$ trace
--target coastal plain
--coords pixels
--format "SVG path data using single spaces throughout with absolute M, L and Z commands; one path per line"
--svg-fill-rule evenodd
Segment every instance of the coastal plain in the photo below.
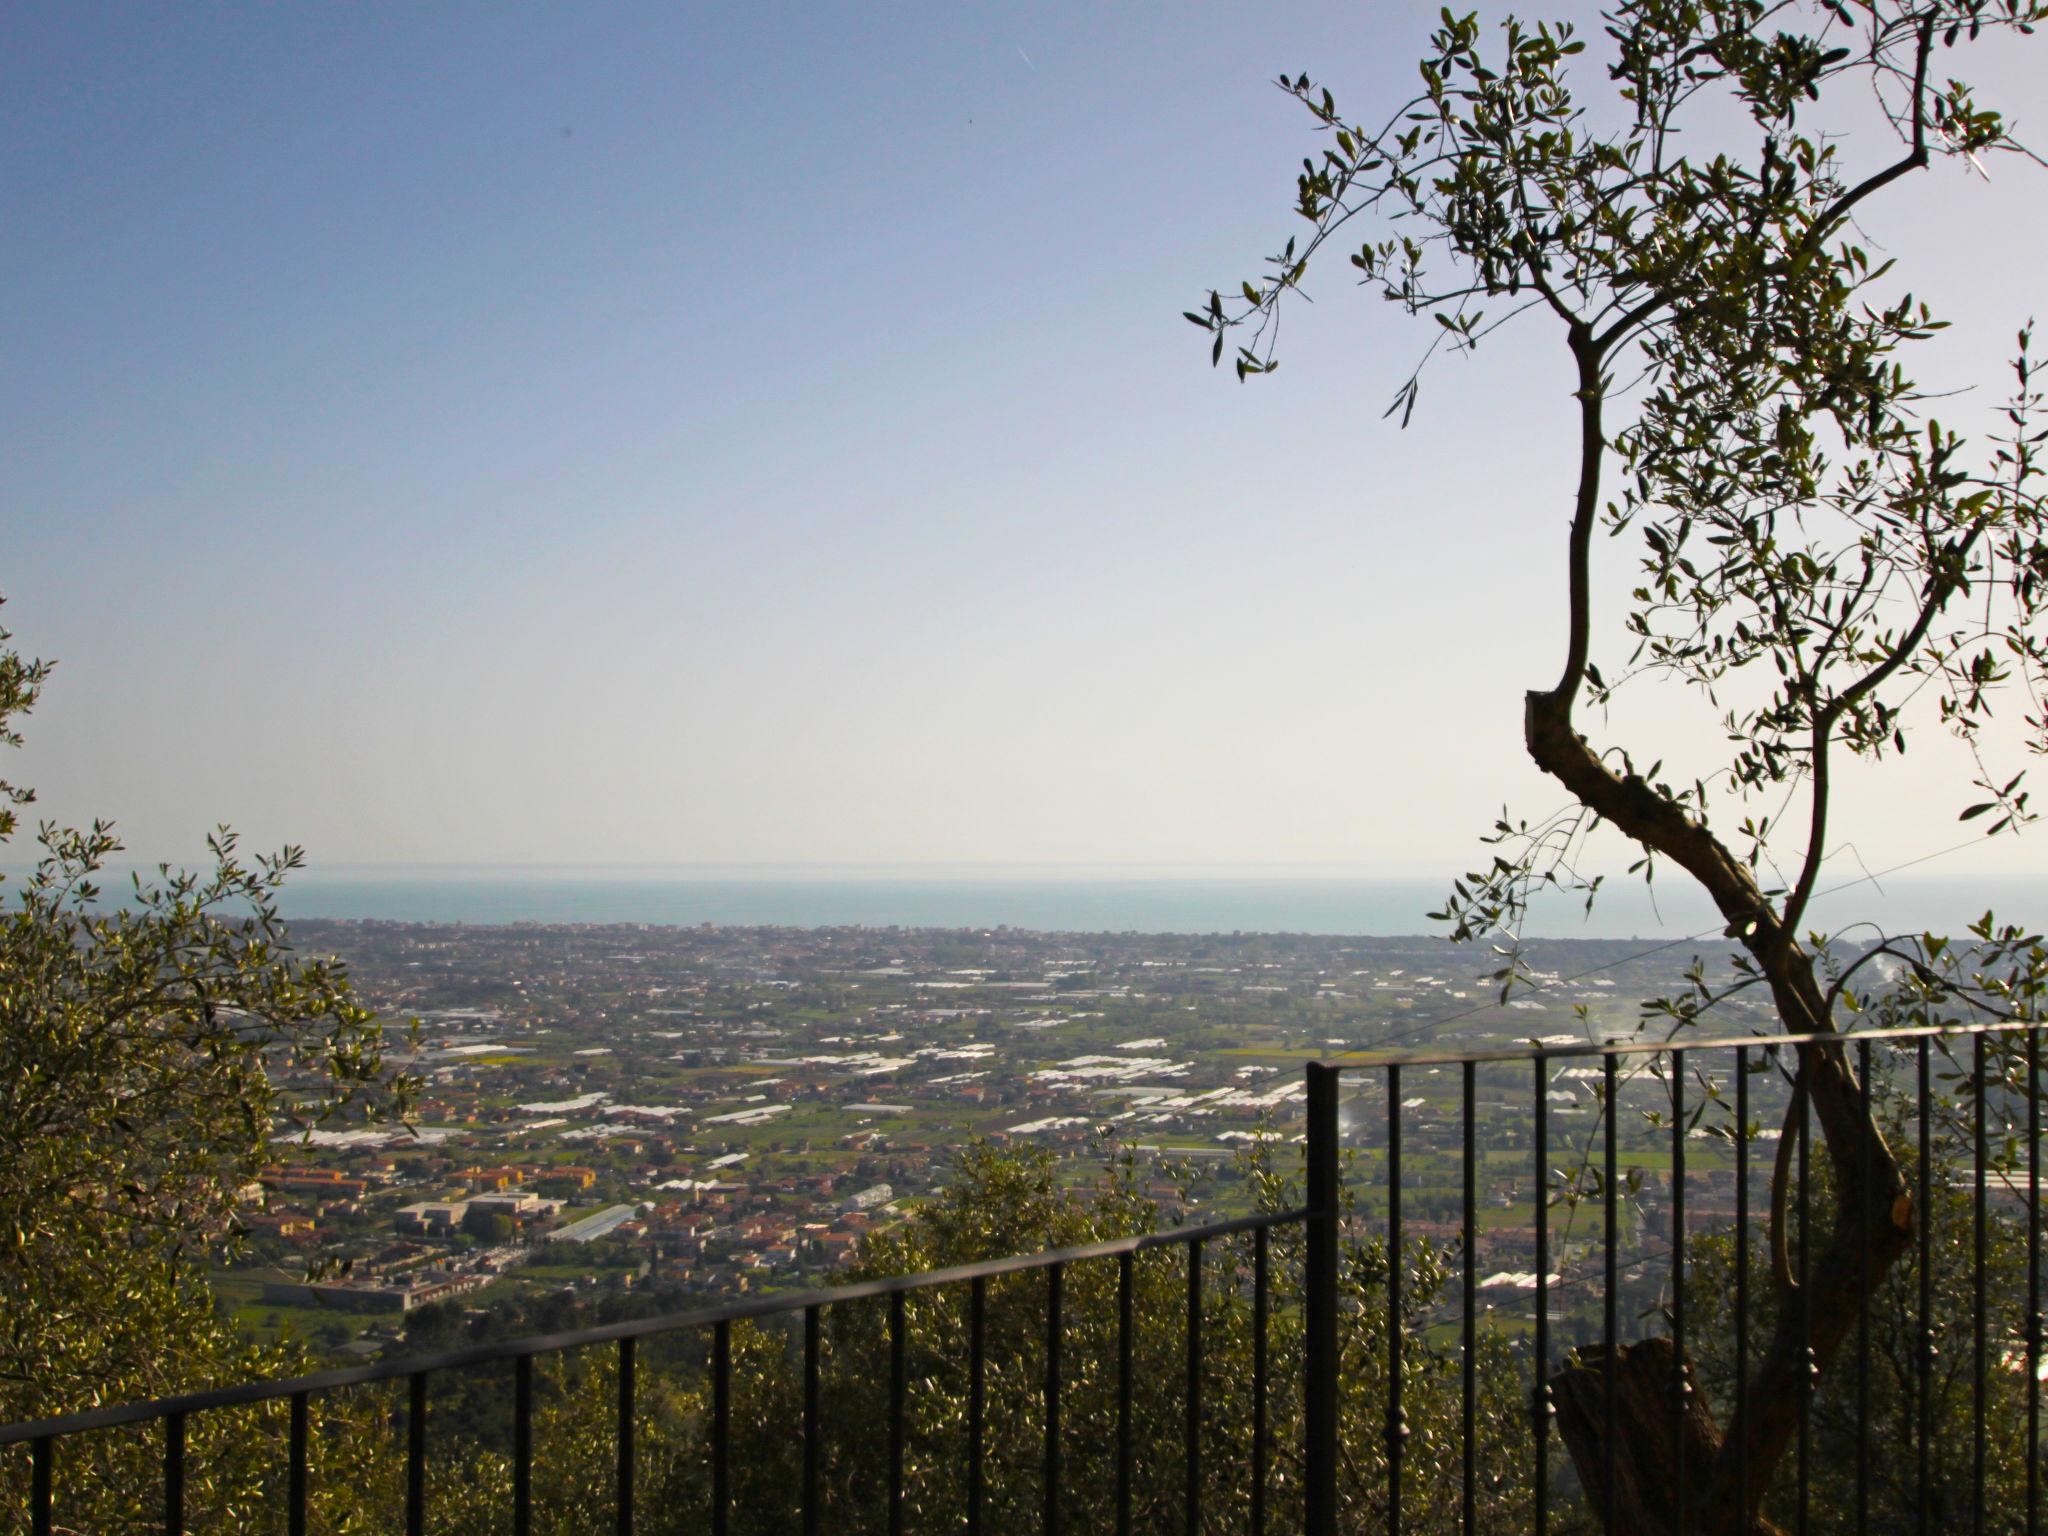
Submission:
M 1344 1121 L 1354 1222 L 1366 1229 L 1384 1212 L 1385 1060 L 1402 1052 L 1597 1041 L 1635 1034 L 1644 997 L 1676 994 L 1691 963 L 1724 972 L 1730 957 L 1718 941 L 1654 950 L 1620 940 L 1531 941 L 1525 978 L 1503 999 L 1492 952 L 1439 939 L 1270 934 L 1151 935 L 972 929 L 475 925 L 300 920 L 295 944 L 344 959 L 420 1087 L 407 1120 L 276 1128 L 274 1161 L 215 1269 L 216 1291 L 252 1334 L 290 1333 L 357 1356 L 399 1346 L 427 1318 L 547 1304 L 677 1305 L 826 1281 L 943 1184 L 969 1139 L 1045 1149 L 1066 1182 L 1091 1185 L 1118 1159 L 1170 1222 L 1249 1210 L 1255 1151 L 1288 1172 L 1299 1158 L 1306 1061 L 1346 1063 Z M 1528 1287 L 1534 1201 L 1527 1064 L 1483 1071 L 1478 1082 L 1481 1256 L 1503 1304 Z M 1457 1068 L 1414 1067 L 1401 1084 L 1405 1236 L 1450 1245 L 1460 1235 L 1462 1086 Z M 1625 1153 L 1634 1178 L 1623 1223 L 1634 1248 L 1653 1245 L 1672 1154 L 1656 1127 L 1664 1082 L 1641 1073 L 1623 1083 Z M 1554 1160 L 1567 1165 L 1597 1118 L 1598 1064 L 1579 1060 L 1546 1071 Z M 1705 1215 L 1730 1203 L 1729 1141 L 1709 1121 L 1688 1167 L 1692 1211 Z M 1724 1034 L 1762 1023 L 1739 998 L 1720 1015 Z M 1560 1264 L 1570 1265 L 1574 1229 L 1560 1216 Z

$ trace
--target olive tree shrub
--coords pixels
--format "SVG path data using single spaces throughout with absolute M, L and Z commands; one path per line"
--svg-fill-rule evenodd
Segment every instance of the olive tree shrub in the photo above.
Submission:
M 385 1115 L 403 1110 L 411 1085 L 386 1056 L 383 1024 L 358 1001 L 338 964 L 292 950 L 274 898 L 300 852 L 247 860 L 225 828 L 210 840 L 211 869 L 134 879 L 123 901 L 105 899 L 100 873 L 122 847 L 110 823 L 81 830 L 42 825 L 37 860 L 0 913 L 0 1295 L 0 1422 L 16 1422 L 279 1374 L 304 1363 L 297 1350 L 250 1345 L 218 1309 L 205 1281 L 210 1251 L 233 1240 L 244 1191 L 284 1136 L 334 1115 Z M 204 1416 L 192 1424 L 188 1503 L 224 1521 L 249 1517 L 284 1467 L 284 1414 L 250 1410 Z M 113 1529 L 160 1507 L 160 1449 L 145 1435 L 111 1432 L 63 1441 L 61 1520 L 83 1529 Z M 52 669 L 21 656 L 0 628 L 0 744 L 11 745 Z M 322 1461 L 375 1423 L 340 1412 L 325 1423 L 314 1454 Z M 33 791 L 0 781 L 0 849 L 10 845 Z M 17 1449 L 0 1462 L 9 1507 L 25 1507 L 27 1458 Z

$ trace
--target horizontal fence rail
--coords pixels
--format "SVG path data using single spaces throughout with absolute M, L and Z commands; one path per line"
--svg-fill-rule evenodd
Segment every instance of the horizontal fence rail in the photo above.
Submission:
M 0 1447 L 27 1444 L 32 1458 L 29 1528 L 37 1536 L 52 1536 L 59 1447 L 69 1436 L 155 1423 L 164 1426 L 162 1529 L 170 1536 L 185 1534 L 186 1425 L 207 1412 L 283 1400 L 291 1409 L 286 1526 L 296 1536 L 306 1530 L 309 1491 L 307 1421 L 310 1400 L 345 1388 L 399 1381 L 405 1383 L 403 1529 L 411 1536 L 426 1532 L 429 1453 L 428 1383 L 436 1375 L 509 1363 L 514 1366 L 512 1528 L 522 1536 L 531 1529 L 533 1492 L 532 1363 L 541 1357 L 608 1344 L 617 1346 L 614 1502 L 617 1531 L 630 1534 L 636 1524 L 636 1344 L 653 1336 L 687 1332 L 710 1333 L 712 1505 L 703 1527 L 724 1533 L 731 1513 L 729 1449 L 733 1324 L 783 1317 L 801 1318 L 804 1360 L 802 1523 L 807 1532 L 819 1524 L 819 1352 L 822 1317 L 829 1310 L 874 1300 L 886 1302 L 889 1347 L 887 1487 L 888 1529 L 904 1530 L 905 1296 L 963 1286 L 970 1292 L 969 1367 L 973 1387 L 967 1484 L 968 1530 L 978 1530 L 985 1483 L 982 1455 L 985 1302 L 990 1281 L 1034 1272 L 1046 1275 L 1042 1529 L 1061 1529 L 1062 1279 L 1070 1267 L 1114 1259 L 1120 1288 L 1117 1453 L 1120 1530 L 1129 1530 L 1131 1467 L 1140 1450 L 1131 1421 L 1133 1261 L 1141 1254 L 1174 1249 L 1186 1255 L 1186 1529 L 1201 1530 L 1200 1424 L 1204 1246 L 1242 1235 L 1253 1239 L 1252 1307 L 1262 1336 L 1250 1388 L 1260 1431 L 1253 1437 L 1263 1474 L 1264 1414 L 1269 1385 L 1262 1333 L 1270 1304 L 1268 1236 L 1277 1227 L 1316 1227 L 1318 1212 L 1299 1207 L 1046 1251 L 409 1358 L 234 1386 L 0 1427 Z M 1334 1166 L 1334 1121 L 1317 1138 L 1324 1161 Z M 1326 1463 L 1303 1472 L 1306 1486 L 1330 1480 Z M 1333 1210 L 1319 1224 L 1334 1228 Z
M 782 1315 L 911 1292 L 924 1291 L 1098 1259 L 1176 1247 L 1303 1221 L 1312 1213 L 1304 1207 L 1274 1214 L 1262 1213 L 1206 1224 L 803 1292 L 780 1294 L 738 1303 L 494 1343 L 394 1361 L 334 1369 L 293 1378 L 247 1382 L 224 1388 L 0 1427 L 0 1446 L 159 1420 L 171 1414 L 187 1414 L 503 1362 L 593 1345 Z
M 727 1532 L 744 1467 L 733 1460 L 736 1325 L 785 1319 L 798 1372 L 792 1498 L 806 1536 L 822 1531 L 829 1465 L 821 1364 L 828 1316 L 862 1302 L 879 1302 L 878 1529 L 931 1529 L 911 1500 L 907 1416 L 925 1382 L 909 1364 L 907 1299 L 935 1291 L 958 1295 L 965 1420 L 954 1478 L 970 1534 L 1017 1526 L 986 1524 L 1002 1491 L 992 1440 L 991 1358 L 992 1281 L 1043 1276 L 1035 1345 L 1033 1529 L 1060 1532 L 1078 1456 L 1106 1456 L 1114 1530 L 1161 1529 L 1159 1509 L 1138 1509 L 1139 1470 L 1175 1468 L 1174 1526 L 1192 1535 L 1224 1528 L 1203 1505 L 1219 1383 L 1208 1365 L 1217 1297 L 1239 1295 L 1248 1309 L 1249 1411 L 1245 1501 L 1229 1528 L 1307 1532 L 1737 1530 L 2011 1532 L 2039 1529 L 2041 1374 L 2039 1025 L 1990 1024 L 1802 1037 L 1750 1035 L 1351 1058 L 1306 1067 L 1304 1203 L 1289 1209 L 1030 1254 L 0 1426 L 0 1447 L 28 1447 L 27 1530 L 53 1536 L 68 1439 L 151 1425 L 161 1440 L 161 1530 L 186 1532 L 192 1432 L 221 1409 L 286 1403 L 283 1528 L 303 1536 L 314 1487 L 312 1405 L 345 1388 L 403 1382 L 401 1527 L 411 1536 L 429 1530 L 430 1382 L 451 1373 L 510 1367 L 510 1529 L 529 1536 L 535 1515 L 535 1361 L 604 1345 L 615 1352 L 609 1474 L 616 1530 L 645 1526 L 641 1402 L 650 1370 L 642 1342 L 680 1333 L 705 1339 L 709 1507 L 688 1528 Z M 1179 1423 L 1136 1422 L 1138 1258 L 1167 1249 L 1185 1258 Z M 1803 1073 L 1821 1056 L 1853 1074 L 1856 1110 L 1884 1127 L 1889 1154 L 1862 1137 L 1854 1167 L 1835 1167 Z M 1077 1277 L 1114 1274 L 1114 1359 L 1075 1354 Z M 1068 1411 L 1080 1376 L 1098 1367 L 1113 1384 L 1113 1431 L 1097 1446 Z M 1906 1189 L 1892 1218 L 1837 1192 L 1873 1189 L 1872 1156 L 1896 1154 Z M 1268 1337 L 1282 1307 L 1299 1320 L 1299 1348 L 1280 1357 Z M 1910 1223 L 1889 1248 L 1875 1240 L 1880 1219 Z M 1284 1447 L 1268 1431 L 1284 1397 L 1291 1427 Z M 1839 1281 L 1845 1253 L 1856 1267 L 1846 1309 Z M 1299 1294 L 1276 1296 L 1276 1278 L 1297 1275 Z
M 2039 1024 L 1997 1022 L 1806 1035 L 1694 1036 L 1342 1059 L 1348 1169 L 1347 1239 L 1385 1244 L 1378 1398 L 1340 1413 L 1347 1446 L 1385 1448 L 1345 1492 L 1347 1525 L 1363 1530 L 1682 1532 L 2034 1532 L 2039 1529 L 2042 1374 Z M 1821 1057 L 1854 1071 L 1850 1106 L 1878 1125 L 1906 1176 L 1904 1199 L 1887 1213 L 1839 1191 L 1870 1191 L 1878 1142 L 1854 1136 L 1850 1167 L 1833 1168 L 1805 1073 Z M 1413 1486 L 1405 1356 L 1422 1351 L 1455 1386 L 1435 1404 L 1457 1442 L 1451 1485 Z M 1504 1350 L 1525 1415 L 1519 1448 L 1481 1411 L 1489 1330 Z M 1403 1310 L 1426 1250 L 1451 1271 L 1432 1294 Z M 1823 1268 L 1853 1254 L 1847 1287 L 1823 1291 Z M 1891 1256 L 1874 1228 L 1887 1219 L 1911 1225 Z M 1436 1221 L 1412 1212 L 1437 1174 Z M 1564 1414 L 1577 1414 L 1580 1445 L 1567 1447 Z M 1498 1309 L 1481 1300 L 1488 1287 L 1518 1299 Z

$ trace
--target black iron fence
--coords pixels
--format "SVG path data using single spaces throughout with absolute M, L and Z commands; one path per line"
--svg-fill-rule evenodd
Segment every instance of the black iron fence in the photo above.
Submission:
M 26 1528 L 40 1536 L 61 1530 L 68 1445 L 109 1429 L 151 1434 L 160 1450 L 161 1530 L 186 1532 L 188 1429 L 209 1415 L 266 1402 L 289 1412 L 271 1526 L 306 1536 L 315 1474 L 316 1401 L 368 1383 L 403 1385 L 403 1471 L 389 1525 L 422 1536 L 430 1529 L 430 1381 L 509 1366 L 512 1393 L 502 1520 L 519 1536 L 534 1530 L 535 1362 L 601 1346 L 614 1351 L 609 1516 L 621 1534 L 651 1528 L 640 1505 L 639 1345 L 661 1335 L 705 1337 L 707 1488 L 681 1527 L 726 1535 L 737 1519 L 733 1416 L 734 1329 L 780 1319 L 801 1359 L 793 1529 L 833 1529 L 823 1490 L 827 1438 L 819 1362 L 827 1315 L 868 1302 L 886 1309 L 878 1524 L 893 1533 L 920 1527 L 906 1481 L 907 1415 L 921 1386 L 908 1365 L 906 1297 L 963 1293 L 965 1395 L 951 1529 L 997 1530 L 988 1449 L 990 1284 L 1040 1274 L 1044 1325 L 1035 1356 L 1036 1511 L 1006 1500 L 1001 1525 L 1058 1532 L 1072 1517 L 1061 1491 L 1076 1444 L 1114 1474 L 1103 1526 L 1202 1531 L 1579 1531 L 1640 1529 L 1645 1508 L 1669 1531 L 1744 1529 L 1758 1516 L 1798 1530 L 2036 1531 L 2040 1493 L 2039 1038 L 2032 1026 L 1864 1031 L 1819 1042 L 1760 1037 L 1548 1046 L 1307 1066 L 1302 1201 L 1282 1210 L 1035 1254 L 128 1405 L 0 1428 L 0 1454 L 28 1456 Z M 1822 1054 L 1855 1070 L 1856 1108 L 1885 1130 L 1902 1172 L 1899 1253 L 1850 1226 L 1886 1217 L 1837 1196 L 1852 1170 L 1831 1167 L 1802 1075 Z M 1138 1260 L 1154 1250 L 1178 1251 L 1185 1293 L 1179 1445 L 1138 1414 Z M 1086 1362 L 1113 1386 L 1106 1422 L 1070 1423 L 1068 1279 L 1114 1265 L 1113 1361 Z M 1226 1409 L 1205 1388 L 1205 1321 L 1226 1289 L 1249 1316 L 1247 1372 Z M 1245 1413 L 1243 1498 L 1205 1507 L 1205 1422 Z M 1133 1509 L 1137 1468 L 1178 1459 L 1179 1507 Z M 1787 1337 L 1805 1351 L 1793 1401 L 1757 1398 Z M 1846 1313 L 1815 1277 L 1840 1251 L 1866 1255 Z M 1283 1310 L 1298 1346 L 1277 1362 L 1268 1335 Z M 1747 1432 L 1777 1413 L 1787 1434 Z M 1730 1523 L 1730 1485 L 1748 1492 Z M 1487 1402 L 1519 1404 L 1506 1421 Z
M 1814 1041 L 1756 1036 L 1416 1055 L 1341 1070 L 1365 1088 L 1348 1182 L 1371 1206 L 1356 1221 L 1403 1255 L 1418 1224 L 1452 1253 L 1457 1301 L 1436 1311 L 1454 1343 L 1388 1327 L 1382 1498 L 1360 1526 L 1399 1533 L 1421 1506 L 1433 1529 L 1488 1530 L 1479 1496 L 1481 1337 L 1504 1328 L 1518 1335 L 1517 1374 L 1529 1409 L 1527 1530 L 2036 1532 L 2039 1520 L 2041 1353 L 2039 1027 L 2004 1023 L 1972 1027 L 1874 1030 Z M 1449 1519 L 1440 1485 L 1411 1496 L 1404 1486 L 1403 1350 L 1431 1348 L 1461 1373 L 1457 1510 Z M 1872 1159 L 1895 1155 L 1906 1199 L 1887 1212 L 1839 1197 L 1853 1170 L 1827 1167 L 1805 1074 L 1822 1054 L 1855 1070 L 1851 1105 L 1887 1138 L 1856 1141 L 1854 1188 L 1872 1188 Z M 1420 1224 L 1408 1215 L 1417 1149 L 1457 1170 L 1453 1221 Z M 1800 1354 L 1790 1406 L 1758 1402 L 1774 1340 L 1784 1336 Z M 1633 1392 L 1626 1339 L 1655 1339 L 1655 1399 Z M 1790 1424 L 1770 1465 L 1751 1466 L 1755 1447 L 1775 1410 Z M 1854 1254 L 1852 1284 L 1830 1295 L 1817 1280 L 1820 1264 Z M 1569 1455 L 1560 1428 L 1561 1394 L 1572 1398 L 1584 1428 Z M 1390 1317 L 1414 1263 L 1385 1265 Z M 1484 1277 L 1508 1253 L 1528 1255 L 1529 1271 Z M 1525 1093 L 1525 1116 L 1487 1115 L 1487 1091 L 1501 1110 Z M 1481 1301 L 1489 1283 L 1519 1298 L 1509 1309 Z M 1638 1421 L 1661 1411 L 1669 1423 L 1651 1434 Z M 1895 1245 L 1874 1229 L 1888 1219 L 1899 1228 Z
M 1265 1343 L 1272 1288 L 1269 1234 L 1278 1227 L 1307 1228 L 1320 1267 L 1332 1268 L 1334 1226 L 1308 1209 L 1291 1209 L 803 1293 L 769 1296 L 713 1308 L 220 1389 L 0 1428 L 0 1447 L 26 1445 L 31 1458 L 28 1527 L 37 1536 L 55 1532 L 64 1445 L 80 1436 L 127 1427 L 156 1425 L 161 1437 L 162 1530 L 171 1536 L 187 1533 L 187 1429 L 197 1417 L 248 1405 L 286 1401 L 290 1415 L 283 1494 L 285 1531 L 300 1536 L 309 1531 L 312 1404 L 321 1396 L 375 1382 L 404 1383 L 402 1510 L 392 1524 L 415 1536 L 428 1531 L 431 1379 L 509 1362 L 513 1369 L 510 1480 L 505 1491 L 510 1529 L 529 1536 L 534 1512 L 534 1363 L 539 1358 L 606 1344 L 617 1349 L 613 1519 L 620 1534 L 637 1529 L 636 1345 L 653 1336 L 684 1332 L 710 1334 L 709 1506 L 688 1527 L 725 1535 L 734 1513 L 730 1451 L 734 1328 L 749 1321 L 800 1318 L 803 1364 L 800 1529 L 815 1536 L 822 1524 L 820 1350 L 826 1311 L 879 1300 L 887 1307 L 887 1529 L 905 1530 L 906 1296 L 922 1291 L 965 1289 L 969 1388 L 963 1479 L 966 1531 L 984 1529 L 987 1299 L 990 1282 L 1032 1271 L 1046 1278 L 1042 1370 L 1042 1529 L 1062 1528 L 1064 1278 L 1075 1266 L 1113 1260 L 1117 1274 L 1115 1504 L 1118 1530 L 1131 1530 L 1134 1465 L 1149 1449 L 1135 1443 L 1133 1419 L 1136 1259 L 1151 1250 L 1176 1249 L 1184 1256 L 1186 1307 L 1185 1491 L 1188 1531 L 1201 1528 L 1205 1247 L 1243 1234 L 1252 1244 L 1248 1283 L 1254 1342 L 1249 1389 L 1252 1507 L 1263 1528 L 1270 1368 Z M 1334 1426 L 1318 1425 L 1307 1441 L 1306 1486 L 1327 1485 Z M 1334 1103 L 1325 1088 L 1312 1162 L 1334 1170 Z M 1313 1361 L 1308 1372 L 1311 1423 L 1330 1413 L 1331 1392 L 1314 1390 L 1328 1366 Z M 1317 1316 L 1329 1328 L 1335 1306 L 1325 1287 Z M 1328 1210 L 1327 1181 L 1316 1184 Z

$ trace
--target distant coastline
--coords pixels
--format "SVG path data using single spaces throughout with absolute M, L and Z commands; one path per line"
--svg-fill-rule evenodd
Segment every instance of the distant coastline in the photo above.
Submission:
M 718 867 L 480 865 L 326 866 L 304 868 L 288 877 L 280 906 L 285 918 L 495 926 L 510 923 L 818 928 L 847 926 L 1174 934 L 1242 932 L 1374 937 L 1441 936 L 1447 927 L 1427 919 L 1442 903 L 1451 878 L 1333 873 L 1178 873 L 1155 868 L 1128 874 L 1113 865 L 1071 870 L 1017 866 L 806 867 L 802 872 L 746 872 Z M 1931 931 L 1960 937 L 1989 905 L 2002 921 L 2048 928 L 2048 879 L 1907 874 L 1855 884 L 1817 896 L 1808 926 L 1837 930 L 1855 922 L 1895 933 Z M 1608 881 L 1589 918 L 1581 901 L 1553 893 L 1527 927 L 1530 937 L 1664 941 L 1719 928 L 1704 900 L 1675 881 L 1659 884 L 1653 899 L 1638 880 Z M 109 900 L 120 900 L 129 871 L 108 870 L 101 883 Z M 28 873 L 21 866 L 0 866 L 10 885 Z
M 846 926 L 1161 933 L 1256 932 L 1389 936 L 1442 933 L 1425 915 L 1441 905 L 1448 880 L 1292 875 L 1121 878 L 1112 873 L 1073 877 L 985 873 L 753 877 L 508 867 L 503 869 L 307 870 L 290 878 L 281 904 L 286 917 L 467 924 L 540 923 L 815 927 Z M 1930 929 L 1958 934 L 1990 904 L 2009 921 L 2048 922 L 2048 881 L 1920 877 L 1859 886 L 1817 900 L 1812 922 L 1824 926 L 1872 920 L 1894 932 Z M 1674 883 L 1650 900 L 1640 883 L 1609 884 L 1589 919 L 1570 898 L 1554 897 L 1529 925 L 1532 936 L 1667 939 L 1714 928 L 1714 917 L 1703 901 Z

